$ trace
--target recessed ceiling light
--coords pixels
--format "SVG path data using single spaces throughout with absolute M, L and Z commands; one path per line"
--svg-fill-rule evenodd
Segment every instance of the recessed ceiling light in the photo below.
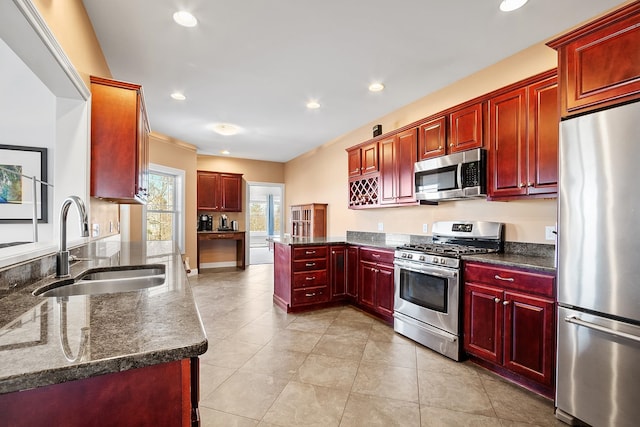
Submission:
M 309 101 L 306 105 L 307 108 L 310 109 L 316 109 L 320 108 L 320 104 L 316 101 Z
M 220 153 L 224 155 L 228 155 L 231 153 L 227 150 L 221 150 Z
M 197 20 L 194 15 L 186 11 L 178 11 L 173 14 L 173 18 L 176 23 L 182 26 L 187 27 L 193 27 L 197 25 Z
M 518 9 L 526 4 L 528 0 L 503 0 L 500 5 L 500 10 L 506 12 L 512 11 Z
M 378 92 L 383 90 L 384 89 L 384 85 L 381 83 L 376 82 L 371 84 L 368 89 L 372 92 Z
M 211 126 L 212 130 L 218 134 L 228 136 L 237 134 L 240 130 L 241 129 L 237 126 L 232 124 L 226 123 L 218 123 Z
M 177 92 L 175 92 L 170 95 L 174 100 L 177 100 L 182 101 L 186 99 L 185 95 L 182 95 L 184 94 Z

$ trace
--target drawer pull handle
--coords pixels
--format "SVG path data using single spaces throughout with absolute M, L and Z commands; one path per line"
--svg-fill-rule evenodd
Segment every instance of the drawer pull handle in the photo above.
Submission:
M 375 258 L 380 258 L 380 256 L 382 255 L 378 254 L 373 253 L 372 256 Z
M 316 265 L 316 263 L 314 262 L 310 263 L 306 263 L 306 265 L 305 263 L 306 267 L 312 267 Z
M 316 295 L 315 291 L 314 293 L 306 293 L 305 296 L 307 297 L 311 297 L 316 296 Z
M 513 282 L 516 280 L 513 278 L 505 278 L 498 275 L 494 275 L 495 279 L 504 281 Z
M 314 254 L 317 252 L 314 250 L 310 251 L 305 251 L 305 254 L 309 255 Z
M 495 297 L 494 300 L 494 301 L 496 304 L 500 302 L 501 300 L 499 298 Z
M 308 281 L 312 281 L 316 279 L 316 278 L 317 277 L 313 276 L 308 277 L 310 276 L 306 277 L 307 282 Z

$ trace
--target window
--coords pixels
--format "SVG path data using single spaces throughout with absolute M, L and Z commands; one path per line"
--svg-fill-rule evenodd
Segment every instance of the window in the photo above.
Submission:
M 150 165 L 149 178 L 149 193 L 145 211 L 146 241 L 174 241 L 179 247 L 181 252 L 184 253 L 184 222 L 183 218 L 184 204 L 184 171 L 157 165 Z

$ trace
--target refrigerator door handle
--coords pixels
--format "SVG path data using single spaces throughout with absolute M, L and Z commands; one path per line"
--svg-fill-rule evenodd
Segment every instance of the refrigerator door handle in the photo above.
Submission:
M 640 337 L 627 333 L 620 331 L 616 331 L 609 328 L 598 325 L 594 323 L 588 322 L 581 319 L 575 315 L 571 315 L 564 318 L 565 322 L 571 323 L 591 329 L 616 336 L 617 337 L 625 338 L 635 342 L 640 343 Z

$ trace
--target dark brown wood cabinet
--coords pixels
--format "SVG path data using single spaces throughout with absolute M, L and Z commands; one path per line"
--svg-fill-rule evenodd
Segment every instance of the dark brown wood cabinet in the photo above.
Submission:
M 393 251 L 363 247 L 360 250 L 360 254 L 357 301 L 359 306 L 376 315 L 389 323 L 393 322 L 394 280 Z
M 446 125 L 447 121 L 447 116 L 442 116 L 431 120 L 419 126 L 418 137 L 418 160 L 424 160 L 435 157 L 438 157 L 446 154 L 447 144 L 447 129 Z
M 329 274 L 330 278 L 329 283 L 331 291 L 331 299 L 334 300 L 341 299 L 347 296 L 347 255 L 345 246 L 329 246 Z
M 3 425 L 20 426 L 77 426 L 98 425 L 177 426 L 187 427 L 199 425 L 198 407 L 199 393 L 199 378 L 198 357 L 134 369 L 7 394 L 0 395 L 0 411 Z
M 471 356 L 489 363 L 488 367 L 549 397 L 553 396 L 554 390 L 555 355 L 555 277 L 548 274 L 478 263 L 466 263 L 464 271 L 464 349 Z
M 449 132 L 447 153 L 451 153 L 469 150 L 475 148 L 481 148 L 483 145 L 483 102 L 478 102 L 454 111 L 449 114 Z
M 554 71 L 549 71 L 511 87 L 507 92 L 501 93 L 489 99 L 488 103 L 489 127 L 489 198 L 494 199 L 542 195 L 549 197 L 557 194 L 558 160 L 559 118 L 557 104 L 557 81 Z
M 416 203 L 415 194 L 414 165 L 417 158 L 417 128 L 412 128 L 396 134 L 379 141 L 380 159 L 380 204 L 399 204 Z
M 91 196 L 124 204 L 146 203 L 148 195 L 149 137 L 150 130 L 141 86 L 139 85 L 91 76 L 90 81 L 92 97 L 91 106 Z
M 558 51 L 558 71 L 560 79 L 560 108 L 562 117 L 568 117 L 606 107 L 631 101 L 640 98 L 640 2 L 633 2 L 613 12 L 574 30 L 548 43 L 548 45 Z
M 357 300 L 358 292 L 359 249 L 359 246 L 348 246 L 346 249 L 346 277 L 347 275 L 346 293 L 353 303 Z
M 364 175 L 378 171 L 378 142 L 371 142 L 347 149 L 348 157 L 349 177 Z
M 197 195 L 198 211 L 217 212 L 242 212 L 242 174 L 202 171 L 197 171 Z

